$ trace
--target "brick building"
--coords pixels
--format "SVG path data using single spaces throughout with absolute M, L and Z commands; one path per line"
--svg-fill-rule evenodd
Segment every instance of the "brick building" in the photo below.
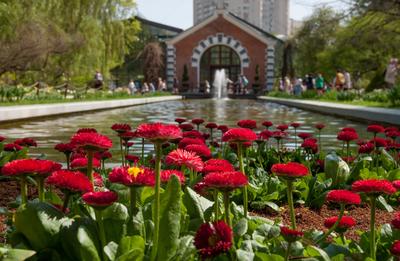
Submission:
M 212 84 L 216 70 L 224 69 L 227 75 L 232 81 L 236 81 L 239 75 L 245 75 L 249 82 L 249 87 L 257 84 L 263 88 L 274 85 L 274 64 L 275 47 L 282 41 L 273 35 L 253 25 L 239 17 L 220 8 L 210 17 L 198 24 L 181 33 L 167 42 L 167 79 L 169 87 L 172 88 L 175 77 L 181 84 L 185 68 L 186 67 L 188 74 L 188 80 L 182 84 L 181 91 L 193 90 L 195 91 L 204 89 L 204 84 L 206 80 Z M 258 82 L 254 79 L 258 77 Z

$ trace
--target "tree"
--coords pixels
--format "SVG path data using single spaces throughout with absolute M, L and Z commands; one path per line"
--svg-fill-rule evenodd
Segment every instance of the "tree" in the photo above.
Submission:
M 144 71 L 145 81 L 150 82 L 156 82 L 160 76 L 161 75 L 163 74 L 164 68 L 164 52 L 162 48 L 158 42 L 154 42 L 146 45 L 144 49 L 142 54 L 144 63 Z

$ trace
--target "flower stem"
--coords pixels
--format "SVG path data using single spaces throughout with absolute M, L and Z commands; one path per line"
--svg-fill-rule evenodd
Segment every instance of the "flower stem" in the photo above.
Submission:
M 44 178 L 40 177 L 39 176 L 36 180 L 38 188 L 38 194 L 39 200 L 40 202 L 44 202 L 45 201 L 44 184 Z
M 344 233 L 340 233 L 340 237 L 343 244 L 344 245 L 346 245 L 346 241 L 344 235 Z
M 238 155 L 240 171 L 241 172 L 245 175 L 246 175 L 244 168 L 243 157 L 243 147 L 241 142 L 239 142 L 238 144 L 237 142 L 238 151 Z M 248 197 L 247 186 L 244 186 L 243 189 L 243 203 L 244 213 L 244 217 L 247 218 L 248 214 Z
M 136 195 L 136 187 L 132 186 L 129 188 L 130 192 L 130 211 L 132 218 L 136 213 L 137 211 L 136 204 L 137 206 L 136 202 L 137 204 Z
M 94 189 L 94 185 L 93 172 L 93 160 L 94 152 L 92 150 L 88 150 L 87 152 L 88 162 L 87 171 L 87 175 L 92 185 L 92 189 Z
M 293 186 L 293 181 L 289 180 L 287 180 L 287 192 L 288 202 L 290 214 L 291 224 L 291 228 L 295 230 L 296 228 L 296 222 L 294 210 L 293 195 L 292 196 Z
M 347 150 L 347 162 L 349 165 L 350 159 L 349 160 L 350 155 L 350 142 L 349 141 L 345 142 L 348 144 L 346 144 Z
M 99 234 L 100 240 L 100 256 L 103 261 L 104 259 L 105 261 L 106 257 L 102 258 L 104 256 L 103 253 L 103 249 L 106 245 L 106 241 L 104 227 L 103 221 L 102 214 L 101 210 L 96 210 L 95 208 L 95 214 L 98 227 Z
M 159 233 L 160 200 L 160 180 L 161 164 L 162 144 L 156 141 L 155 146 L 156 155 L 155 162 L 155 175 L 156 179 L 155 183 L 154 214 L 153 213 L 154 230 L 153 245 L 151 255 L 151 260 L 155 260 L 157 256 L 157 252 Z
M 121 159 L 121 163 L 124 167 L 125 163 L 124 165 L 124 159 L 123 144 L 123 140 L 120 136 L 120 145 Z
M 371 206 L 370 205 L 371 210 L 370 215 L 370 257 L 374 260 L 376 260 L 375 235 L 375 217 L 376 203 L 376 199 L 374 196 L 370 196 L 370 200 Z
M 26 204 L 27 202 L 27 183 L 25 175 L 24 177 L 23 175 L 20 179 L 21 195 L 21 202 L 22 204 Z
M 232 227 L 232 224 L 230 216 L 230 204 L 229 193 L 228 191 L 224 191 L 223 196 L 224 194 L 224 202 L 225 216 L 225 220 L 227 224 L 231 227 Z
M 218 221 L 219 217 L 219 203 L 218 194 L 219 194 L 217 189 L 215 189 L 213 193 L 214 201 L 214 207 L 215 221 Z
M 66 191 L 64 200 L 62 210 L 65 214 L 66 209 L 68 208 L 68 204 L 71 196 L 71 193 L 69 192 L 67 192 Z
M 291 244 L 293 243 L 289 242 L 288 243 L 285 255 L 285 259 L 283 260 L 288 261 L 289 260 L 290 252 Z
M 331 228 L 318 240 L 317 239 L 317 243 L 318 243 L 324 240 L 336 229 L 340 222 L 344 214 L 345 208 L 345 204 L 340 204 L 340 212 L 337 220 Z
M 67 153 L 65 154 L 66 158 L 67 170 L 70 170 L 70 159 L 71 153 Z
M 294 128 L 294 131 L 295 135 L 294 133 L 295 137 L 295 150 L 297 150 L 297 128 Z

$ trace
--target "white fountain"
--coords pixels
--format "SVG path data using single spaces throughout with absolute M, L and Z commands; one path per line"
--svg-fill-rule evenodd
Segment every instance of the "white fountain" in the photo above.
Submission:
M 220 69 L 222 70 L 216 70 L 215 73 L 213 85 L 214 89 L 213 93 L 215 98 L 221 99 L 226 97 L 227 90 L 227 80 L 226 76 L 225 69 Z

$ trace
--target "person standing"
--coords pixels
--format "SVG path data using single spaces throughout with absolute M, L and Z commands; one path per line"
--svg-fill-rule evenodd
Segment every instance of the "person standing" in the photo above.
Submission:
M 96 71 L 96 72 L 94 76 L 94 87 L 97 89 L 101 88 L 103 85 L 103 77 L 101 73 L 97 70 Z
M 386 69 L 385 76 L 385 81 L 387 85 L 389 88 L 393 88 L 396 82 L 396 79 L 398 75 L 398 59 L 394 58 L 392 58 Z
M 134 95 L 136 93 L 137 89 L 135 84 L 133 80 L 131 79 L 128 84 L 128 88 L 130 92 L 130 95 Z
M 314 88 L 314 80 L 312 74 L 309 74 L 307 78 L 306 79 L 306 84 L 307 90 L 313 90 Z
M 173 82 L 173 94 L 178 94 L 179 92 L 179 81 L 175 75 Z
M 346 70 L 345 69 L 344 74 L 345 81 L 344 88 L 346 90 L 350 90 L 352 87 L 352 82 L 350 73 Z
M 325 81 L 321 73 L 319 73 L 315 81 L 316 88 L 319 95 L 322 95 L 323 93 L 324 87 L 324 83 Z
M 345 77 L 343 73 L 339 70 L 338 69 L 336 74 L 335 81 L 335 88 L 339 91 L 343 90 L 345 82 Z

